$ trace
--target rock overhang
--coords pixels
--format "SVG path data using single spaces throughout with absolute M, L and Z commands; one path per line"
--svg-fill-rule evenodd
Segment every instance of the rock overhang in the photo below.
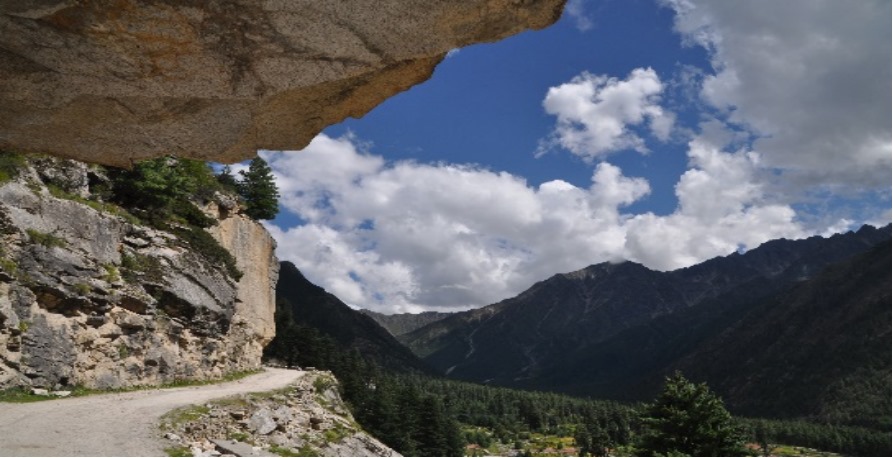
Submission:
M 392 95 L 428 79 L 450 49 L 476 43 L 494 41 L 525 30 L 544 28 L 559 19 L 565 0 L 361 0 L 346 2 L 303 0 L 231 0 L 201 1 L 100 0 L 88 2 L 65 0 L 12 0 L 0 5 L 0 140 L 0 148 L 43 153 L 114 166 L 128 166 L 136 161 L 169 154 L 219 162 L 234 162 L 254 156 L 258 149 L 300 149 L 325 127 L 351 117 L 360 117 Z

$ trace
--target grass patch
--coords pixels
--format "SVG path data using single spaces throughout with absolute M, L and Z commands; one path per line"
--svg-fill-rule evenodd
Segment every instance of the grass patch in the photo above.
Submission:
M 163 277 L 163 268 L 159 260 L 153 257 L 135 252 L 131 254 L 123 254 L 121 264 L 122 270 L 120 273 L 125 280 L 132 283 L 140 280 L 140 275 L 145 275 L 149 280 L 160 281 Z
M 237 281 L 240 280 L 243 274 L 236 266 L 236 261 L 232 254 L 222 246 L 210 234 L 200 227 L 190 226 L 174 228 L 170 230 L 189 248 L 195 251 L 205 258 L 212 266 L 223 265 L 228 275 Z
M 65 247 L 67 244 L 65 240 L 49 233 L 46 233 L 33 229 L 28 228 L 26 232 L 32 242 L 48 248 L 57 247 Z
M 74 285 L 73 286 L 74 289 L 79 295 L 84 296 L 88 294 L 92 291 L 92 287 L 89 285 L 85 283 L 78 283 Z
M 161 418 L 162 429 L 173 429 L 185 423 L 198 420 L 210 412 L 210 408 L 204 405 L 196 405 L 175 409 L 165 414 Z
M 0 269 L 9 274 L 14 276 L 18 269 L 17 263 L 14 261 L 6 258 L 0 257 Z
M 165 455 L 172 457 L 190 457 L 194 456 L 189 448 L 184 446 L 174 446 L 172 447 L 168 447 L 164 449 Z
M 115 204 L 88 199 L 82 197 L 68 192 L 53 183 L 49 183 L 47 188 L 52 196 L 58 198 L 77 202 L 90 207 L 99 212 L 104 214 L 108 214 L 120 217 L 131 224 L 138 225 L 144 224 L 141 220 L 130 213 L 123 208 Z
M 6 152 L 0 152 L 0 184 L 3 184 L 17 177 L 22 169 L 27 165 L 24 155 L 16 153 Z
M 102 277 L 103 280 L 109 283 L 113 283 L 119 281 L 121 278 L 120 272 L 116 266 L 112 264 L 103 264 L 102 266 L 106 273 Z
M 282 457 L 316 457 L 321 456 L 320 452 L 316 449 L 309 445 L 303 445 L 300 449 L 296 450 L 286 447 L 272 445 L 269 449 L 270 452 Z

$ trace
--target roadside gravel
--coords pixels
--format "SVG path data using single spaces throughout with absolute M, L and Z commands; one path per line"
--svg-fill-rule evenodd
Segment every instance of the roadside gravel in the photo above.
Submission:
M 158 431 L 158 419 L 165 413 L 176 408 L 242 393 L 267 391 L 285 387 L 303 375 L 301 371 L 266 367 L 264 372 L 235 381 L 214 385 L 150 390 L 70 398 L 23 404 L 0 403 L 0 456 L 164 456 L 165 441 Z

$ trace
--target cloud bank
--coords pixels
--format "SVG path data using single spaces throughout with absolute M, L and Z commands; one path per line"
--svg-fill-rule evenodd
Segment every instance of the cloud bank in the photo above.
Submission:
M 279 245 L 278 256 L 296 263 L 306 275 L 349 303 L 383 311 L 418 311 L 428 309 L 462 309 L 488 304 L 511 296 L 554 273 L 572 271 L 597 262 L 631 259 L 657 269 L 673 269 L 782 236 L 795 237 L 803 234 L 788 206 L 764 204 L 761 186 L 754 182 L 754 158 L 746 153 L 725 153 L 700 138 L 692 141 L 692 168 L 680 180 L 676 191 L 681 203 L 678 211 L 667 216 L 625 214 L 622 209 L 651 192 L 645 179 L 625 176 L 619 168 L 603 161 L 595 166 L 590 187 L 581 188 L 561 180 L 529 185 L 523 178 L 470 165 L 403 162 L 390 163 L 370 152 L 354 137 L 331 138 L 320 134 L 305 150 L 295 153 L 263 153 L 276 173 L 284 209 L 300 217 L 304 224 L 285 228 L 269 226 Z
M 385 312 L 458 309 L 482 306 L 517 294 L 537 281 L 603 261 L 632 260 L 658 270 L 676 269 L 781 237 L 798 238 L 818 233 L 825 235 L 868 222 L 884 225 L 890 218 L 891 146 L 889 1 L 777 1 L 721 2 L 694 0 L 662 0 L 676 13 L 675 28 L 685 44 L 706 48 L 711 60 L 710 69 L 688 70 L 665 82 L 652 68 L 638 68 L 625 75 L 597 75 L 585 71 L 569 81 L 544 91 L 543 109 L 556 120 L 553 130 L 536 154 L 564 148 L 594 166 L 590 184 L 583 188 L 559 179 L 531 184 L 521 177 L 469 164 L 389 162 L 357 138 L 320 136 L 298 153 L 263 153 L 277 175 L 284 209 L 300 221 L 291 226 L 269 226 L 279 243 L 279 257 L 295 262 L 309 278 L 349 303 Z M 629 176 L 606 160 L 617 154 L 647 153 L 671 140 L 685 142 L 688 167 L 678 178 L 674 192 L 679 206 L 670 214 L 630 213 L 627 208 L 651 192 L 646 178 Z M 680 126 L 676 115 L 661 104 L 667 98 L 686 98 L 699 108 L 697 125 Z M 861 219 L 850 216 L 865 195 L 876 195 L 886 208 L 870 205 Z

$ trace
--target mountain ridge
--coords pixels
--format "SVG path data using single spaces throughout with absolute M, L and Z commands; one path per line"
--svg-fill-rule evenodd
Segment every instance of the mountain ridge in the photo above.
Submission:
M 826 267 L 865 252 L 878 243 L 890 239 L 890 225 L 879 229 L 866 226 L 857 231 L 825 238 L 817 236 L 799 240 L 774 240 L 744 254 L 735 253 L 686 268 L 668 272 L 656 272 L 633 262 L 596 264 L 570 273 L 555 275 L 534 285 L 517 296 L 477 310 L 462 312 L 402 336 L 400 340 L 442 373 L 458 379 L 534 389 L 552 389 L 550 385 L 536 382 L 556 372 L 563 374 L 561 362 L 582 357 L 564 355 L 583 355 L 630 329 L 652 325 L 656 319 L 705 303 L 751 304 L 820 275 Z M 577 394 L 604 394 L 618 397 L 618 392 L 602 389 L 591 391 L 566 389 Z

